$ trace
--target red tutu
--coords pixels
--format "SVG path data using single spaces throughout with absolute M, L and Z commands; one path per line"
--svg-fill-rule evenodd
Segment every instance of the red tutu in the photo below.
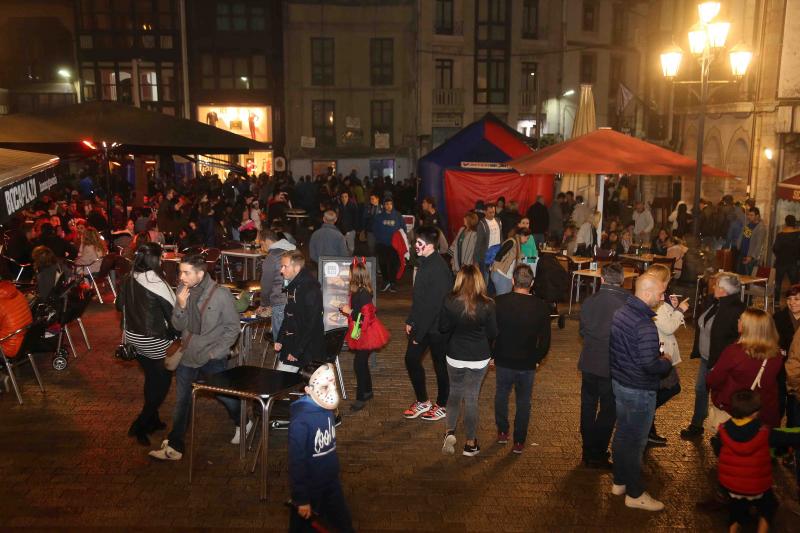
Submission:
M 352 334 L 355 323 L 348 315 L 348 330 L 346 338 L 348 346 L 352 351 L 371 351 L 378 350 L 387 345 L 390 339 L 390 333 L 376 316 L 376 309 L 374 304 L 370 303 L 362 307 L 361 334 L 359 339 L 353 339 Z

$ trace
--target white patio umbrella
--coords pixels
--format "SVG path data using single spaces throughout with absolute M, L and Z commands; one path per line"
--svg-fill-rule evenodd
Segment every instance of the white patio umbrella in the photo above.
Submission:
M 577 110 L 570 138 L 575 138 L 597 130 L 595 104 L 591 84 L 582 84 Z M 597 194 L 595 190 L 595 180 L 592 174 L 564 174 L 562 178 L 561 192 L 574 191 L 576 196 L 581 195 L 589 206 L 593 209 L 597 207 Z

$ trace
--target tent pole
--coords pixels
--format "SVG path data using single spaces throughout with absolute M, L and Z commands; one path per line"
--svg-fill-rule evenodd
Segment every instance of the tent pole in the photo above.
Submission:
M 597 210 L 600 214 L 600 217 L 597 229 L 598 241 L 601 241 L 601 237 L 603 224 L 604 202 L 605 198 L 604 175 L 596 174 L 596 180 L 597 186 L 599 190 L 598 193 Z M 597 243 L 599 248 L 600 242 Z

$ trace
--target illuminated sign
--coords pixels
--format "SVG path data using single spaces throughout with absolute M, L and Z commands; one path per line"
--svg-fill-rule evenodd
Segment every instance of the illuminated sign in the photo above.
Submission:
M 271 106 L 228 106 L 202 105 L 198 109 L 198 120 L 212 126 L 261 142 L 272 142 L 272 127 Z

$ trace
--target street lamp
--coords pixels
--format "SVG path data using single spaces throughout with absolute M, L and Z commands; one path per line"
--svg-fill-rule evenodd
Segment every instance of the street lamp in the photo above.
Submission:
M 68 69 L 64 68 L 60 68 L 57 72 L 58 76 L 66 80 L 70 80 L 71 78 L 71 73 Z
M 690 52 L 700 62 L 701 72 L 700 81 L 674 81 L 682 60 L 683 53 L 679 47 L 673 45 L 661 54 L 661 64 L 664 77 L 676 84 L 699 85 L 698 97 L 700 105 L 698 121 L 698 129 L 694 191 L 693 231 L 694 235 L 699 235 L 699 220 L 703 155 L 705 112 L 709 94 L 709 84 L 720 85 L 738 82 L 746 73 L 753 53 L 742 45 L 733 46 L 728 53 L 733 80 L 717 80 L 709 81 L 710 64 L 722 54 L 731 26 L 730 22 L 716 19 L 720 11 L 720 3 L 711 1 L 698 4 L 698 13 L 699 21 L 690 28 L 687 34 Z
M 241 81 L 245 83 L 245 87 L 248 91 L 250 87 L 249 81 L 249 78 L 245 76 L 241 76 L 240 79 Z

